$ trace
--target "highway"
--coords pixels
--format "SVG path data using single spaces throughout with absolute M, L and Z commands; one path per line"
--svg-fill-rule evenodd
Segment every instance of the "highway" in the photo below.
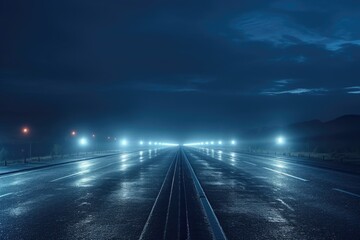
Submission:
M 0 239 L 247 239 L 360 239 L 360 176 L 312 166 L 274 157 L 261 157 L 224 149 L 173 147 L 169 148 L 141 150 L 30 171 L 0 176 Z

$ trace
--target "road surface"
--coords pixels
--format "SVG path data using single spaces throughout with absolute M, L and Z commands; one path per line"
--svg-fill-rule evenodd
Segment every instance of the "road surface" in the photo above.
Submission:
M 262 157 L 208 148 L 174 148 L 144 150 L 19 173 L 0 176 L 0 239 L 245 239 L 360 239 L 360 176 L 299 164 L 272 157 Z

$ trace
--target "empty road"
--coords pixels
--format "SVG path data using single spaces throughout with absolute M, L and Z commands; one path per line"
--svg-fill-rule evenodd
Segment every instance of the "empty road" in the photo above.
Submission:
M 223 149 L 171 147 L 171 148 L 142 150 L 19 173 L 0 176 L 0 239 L 359 239 L 360 231 L 360 176 L 317 167 L 273 157 L 260 157 Z

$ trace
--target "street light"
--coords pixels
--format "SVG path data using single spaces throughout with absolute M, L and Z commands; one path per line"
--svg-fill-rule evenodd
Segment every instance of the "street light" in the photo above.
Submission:
M 83 137 L 83 139 L 82 137 L 79 141 L 79 144 L 82 146 L 86 146 L 88 144 L 88 140 L 87 139 Z
M 30 132 L 30 129 L 28 127 L 24 127 L 22 128 L 22 132 L 25 136 L 29 136 Z M 30 140 L 29 147 L 29 158 L 31 161 L 32 155 L 32 143 Z M 24 159 L 24 163 L 26 163 L 26 156 Z
M 142 145 L 145 143 L 143 141 L 139 141 L 139 144 Z
M 231 145 L 236 145 L 236 141 L 234 140 L 232 140 L 231 143 Z
M 280 136 L 276 138 L 276 141 L 277 145 L 284 145 L 285 143 L 285 138 L 281 136 Z
M 71 136 L 76 136 L 77 132 L 76 134 L 76 131 L 72 131 L 71 134 Z
M 127 140 L 125 139 L 124 138 L 121 142 L 122 147 L 123 146 L 127 146 L 128 144 Z
M 222 141 L 218 141 L 218 144 L 221 145 L 222 145 Z
M 29 134 L 30 131 L 29 128 L 25 127 L 22 129 L 22 131 L 25 135 Z

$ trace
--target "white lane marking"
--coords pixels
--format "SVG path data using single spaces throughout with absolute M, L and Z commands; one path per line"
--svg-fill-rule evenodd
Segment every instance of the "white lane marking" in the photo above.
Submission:
M 94 171 L 99 170 L 104 168 L 118 163 L 119 162 L 113 162 L 115 163 L 111 163 L 106 165 L 105 166 L 90 170 L 91 169 L 82 171 L 76 173 L 61 177 L 50 181 L 50 182 L 54 182 L 67 178 L 78 175 L 85 173 L 87 173 L 91 171 Z
M 150 214 L 149 214 L 143 229 L 139 238 L 139 240 L 140 240 L 144 239 L 145 235 L 148 231 L 149 225 L 154 213 L 155 208 L 157 207 L 160 196 L 163 191 L 166 181 L 168 178 L 170 176 L 172 167 L 175 163 L 176 160 L 177 162 L 177 158 L 178 154 L 177 153 L 174 157 L 174 158 L 170 165 L 159 191 L 154 203 L 150 212 Z
M 86 159 L 80 159 L 67 162 L 65 162 L 62 164 L 54 165 L 50 165 L 40 169 L 36 169 L 34 170 L 28 169 L 27 171 L 16 173 L 10 173 L 6 175 L 2 176 L 0 176 L 0 179 L 4 178 L 13 177 L 20 175 L 37 172 L 40 171 L 44 171 L 44 169 L 47 169 L 65 166 L 69 164 L 76 164 L 80 162 L 83 162 L 90 161 L 102 158 L 102 159 L 114 157 L 116 154 L 114 155 L 106 156 L 102 156 L 94 158 Z M 95 163 L 92 165 L 96 165 L 100 163 Z M 134 153 L 130 152 L 129 155 L 131 155 Z M 126 152 L 122 153 L 120 154 L 126 154 Z
M 44 171 L 46 169 L 54 168 L 59 167 L 66 166 L 64 165 L 77 164 L 83 162 L 85 162 L 90 161 L 95 159 L 85 159 L 83 160 L 79 159 L 81 160 L 77 160 L 66 162 L 65 162 L 62 164 L 54 165 L 44 166 L 44 168 L 37 169 L 31 170 L 33 169 L 28 169 L 27 171 L 16 173 L 9 173 L 8 175 L 0 176 L 0 180 L 1 178 L 14 177 L 20 175 L 22 175 L 36 172 L 40 171 Z M 95 165 L 100 164 L 98 163 L 93 163 L 92 166 Z M 104 157 L 102 158 L 106 158 L 108 157 Z
M 303 182 L 309 181 L 309 180 L 302 178 L 292 175 L 279 171 L 269 168 L 265 167 L 263 167 L 264 169 L 278 173 L 286 176 L 291 177 L 298 180 L 305 181 Z
M 81 174 L 88 172 L 89 172 L 87 169 L 86 171 L 82 171 L 72 174 L 58 178 L 50 181 L 50 182 L 54 182 L 67 178 Z
M 264 179 L 268 179 L 268 177 L 262 176 L 255 176 L 255 178 Z
M 360 198 L 360 195 L 358 194 L 357 194 L 350 192 L 340 189 L 336 188 L 333 188 L 334 191 L 342 192 L 343 193 L 353 196 Z
M 277 200 L 283 205 L 289 209 L 290 210 L 294 212 L 295 210 L 282 200 L 283 199 L 278 198 Z
M 5 193 L 7 194 L 0 195 L 0 199 L 1 198 L 14 194 L 15 193 Z
M 258 166 L 256 164 L 246 161 L 242 161 L 245 163 L 255 166 Z

